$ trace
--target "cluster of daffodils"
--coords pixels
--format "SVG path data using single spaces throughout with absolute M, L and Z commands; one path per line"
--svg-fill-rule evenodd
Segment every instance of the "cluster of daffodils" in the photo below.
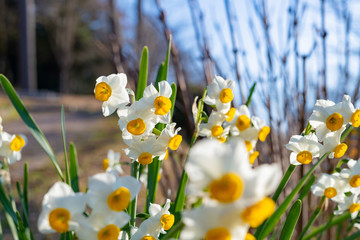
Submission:
M 143 96 L 140 100 L 130 102 L 129 94 L 133 96 L 133 91 L 126 88 L 127 82 L 127 76 L 123 73 L 106 76 L 102 76 L 97 79 L 94 91 L 96 99 L 102 101 L 102 111 L 104 116 L 108 116 L 117 111 L 119 118 L 119 125 L 122 132 L 123 141 L 129 146 L 124 150 L 126 155 L 134 161 L 136 161 L 143 165 L 147 165 L 151 163 L 156 156 L 161 160 L 166 159 L 168 154 L 168 148 L 175 151 L 179 146 L 182 140 L 182 136 L 178 134 L 180 128 L 176 128 L 176 123 L 171 123 L 171 113 L 172 103 L 170 100 L 172 93 L 171 87 L 167 81 L 162 81 L 155 87 L 151 84 L 144 89 Z M 158 123 L 166 124 L 165 128 L 160 128 L 154 129 Z
M 346 94 L 340 103 L 335 103 L 329 100 L 318 100 L 315 105 L 313 112 L 309 119 L 309 124 L 314 128 L 307 134 L 291 136 L 290 142 L 286 145 L 288 150 L 293 151 L 290 155 L 290 163 L 294 165 L 307 164 L 311 163 L 315 159 L 320 157 L 337 158 L 342 158 L 346 152 L 348 147 L 346 144 L 341 142 L 341 137 L 347 127 L 351 125 L 356 128 L 360 126 L 360 110 L 355 108 L 351 102 L 351 98 Z M 352 218 L 356 217 L 360 209 L 360 201 L 358 197 L 360 190 L 360 160 L 356 161 L 351 159 L 346 161 L 348 168 L 341 169 L 336 169 L 333 174 L 322 173 L 315 184 L 311 188 L 313 194 L 320 197 L 324 197 L 330 199 L 338 204 L 334 214 L 343 214 L 346 210 L 351 213 Z
M 108 240 L 129 239 L 129 232 L 131 235 L 131 239 L 146 240 L 157 240 L 160 234 L 171 228 L 174 222 L 174 215 L 170 214 L 169 210 L 170 206 L 169 198 L 163 208 L 157 204 L 151 204 L 149 208 L 150 217 L 141 223 L 139 227 L 133 227 L 128 231 L 121 231 L 129 222 L 130 217 L 126 211 L 131 201 L 136 197 L 139 192 L 142 184 L 132 176 L 118 176 L 123 172 L 119 164 L 120 154 L 110 150 L 106 159 L 106 172 L 97 174 L 89 178 L 87 192 L 85 193 L 74 192 L 70 186 L 62 182 L 55 183 L 44 197 L 42 204 L 42 211 L 38 220 L 38 228 L 40 232 L 44 234 L 55 233 L 64 233 L 72 230 L 80 240 L 84 239 L 89 240 Z
M 348 147 L 345 143 L 341 143 L 341 136 L 348 124 L 356 128 L 360 126 L 360 109 L 355 109 L 351 102 L 351 98 L 347 95 L 345 95 L 342 101 L 336 104 L 329 100 L 317 100 L 312 114 L 309 119 L 309 124 L 315 129 L 310 131 L 308 135 L 296 135 L 291 137 L 290 141 L 285 147 L 292 152 L 290 156 L 290 163 L 294 165 L 307 164 L 311 163 L 314 159 L 324 155 L 324 154 L 329 153 L 328 158 L 341 158 L 346 152 Z
M 254 149 L 258 140 L 265 141 L 267 136 L 270 132 L 270 128 L 266 126 L 263 120 L 255 116 L 251 116 L 247 106 L 243 105 L 238 108 L 230 107 L 233 99 L 233 91 L 235 84 L 233 80 L 225 80 L 217 75 L 211 84 L 207 87 L 207 92 L 203 102 L 215 108 L 210 114 L 206 123 L 201 123 L 199 127 L 199 135 L 205 137 L 212 139 L 216 139 L 224 143 L 230 135 L 240 139 L 246 144 L 247 151 L 249 152 L 249 160 L 252 165 L 260 153 Z
M 3 157 L 7 164 L 12 164 L 21 159 L 21 152 L 22 148 L 26 145 L 27 141 L 27 139 L 25 135 L 19 134 L 20 135 L 14 134 L 10 134 L 4 131 L 3 132 L 2 119 L 0 116 L 0 156 Z
M 181 231 L 180 239 L 232 239 L 236 240 L 249 239 L 256 239 L 248 232 L 250 227 L 256 228 L 266 219 L 271 216 L 275 209 L 275 202 L 267 196 L 274 192 L 280 181 L 282 175 L 280 166 L 276 164 L 268 165 L 265 164 L 255 168 L 249 163 L 249 152 L 244 140 L 232 136 L 227 142 L 220 144 L 219 141 L 212 139 L 206 139 L 199 142 L 190 149 L 188 163 L 184 166 L 189 178 L 188 193 L 189 197 L 202 199 L 202 205 L 197 208 L 183 212 L 183 221 L 186 227 Z

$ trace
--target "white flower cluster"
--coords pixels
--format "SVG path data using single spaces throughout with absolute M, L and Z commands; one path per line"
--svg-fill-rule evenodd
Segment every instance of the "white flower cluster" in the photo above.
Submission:
M 95 96 L 98 100 L 103 101 L 102 109 L 104 116 L 108 116 L 117 110 L 119 118 L 119 124 L 124 142 L 129 146 L 124 151 L 127 156 L 143 165 L 150 164 L 155 156 L 162 160 L 167 158 L 167 148 L 174 150 L 178 148 L 182 140 L 182 136 L 177 134 L 180 128 L 176 128 L 176 123 L 171 123 L 171 111 L 172 104 L 170 100 L 172 93 L 171 87 L 167 81 L 162 81 L 158 83 L 158 90 L 151 84 L 145 88 L 143 95 L 141 99 L 130 104 L 129 95 L 130 90 L 126 89 L 127 81 L 127 76 L 123 73 L 99 77 L 96 81 L 95 91 Z M 158 135 L 153 134 L 154 128 L 158 123 L 168 124 Z
M 328 158 L 340 158 L 344 156 L 348 148 L 347 144 L 341 142 L 341 137 L 347 126 L 360 127 L 360 110 L 355 108 L 351 102 L 351 98 L 346 94 L 340 103 L 335 103 L 329 100 L 317 100 L 312 114 L 309 119 L 309 124 L 315 129 L 310 131 L 308 135 L 296 135 L 290 138 L 290 142 L 285 146 L 292 152 L 290 155 L 290 163 L 294 165 L 307 164 L 311 163 L 313 159 L 321 157 L 328 153 Z M 350 159 L 347 163 L 348 168 L 336 171 L 332 174 L 322 173 L 318 180 L 311 188 L 312 193 L 317 196 L 326 198 L 338 203 L 337 208 L 333 213 L 337 215 L 342 214 L 349 209 L 352 218 L 356 217 L 360 209 L 360 201 L 358 197 L 360 192 L 360 159 L 357 161 Z
M 225 142 L 229 135 L 238 137 L 245 142 L 248 152 L 250 153 L 249 158 L 250 163 L 253 164 L 260 152 L 255 151 L 256 144 L 258 140 L 265 141 L 267 136 L 270 132 L 270 128 L 266 126 L 263 120 L 255 116 L 251 116 L 247 106 L 243 105 L 238 108 L 231 107 L 231 103 L 233 99 L 233 91 L 235 84 L 233 80 L 225 80 L 217 75 L 211 84 L 207 88 L 207 92 L 204 101 L 207 104 L 215 107 L 216 111 L 212 111 L 208 119 L 207 123 L 201 123 L 199 127 L 199 135 L 213 139 L 217 139 L 222 142 Z
M 46 234 L 57 232 L 62 233 L 69 231 L 74 231 L 80 239 L 94 240 L 99 239 L 117 239 L 120 233 L 120 229 L 129 222 L 130 216 L 124 211 L 139 192 L 141 186 L 140 182 L 130 176 L 126 176 L 120 177 L 116 174 L 108 173 L 100 173 L 89 178 L 87 193 L 75 193 L 70 186 L 62 182 L 55 183 L 44 197 L 42 204 L 42 211 L 38 220 L 38 227 L 40 232 Z
M 0 116 L 0 156 L 4 157 L 5 161 L 7 161 L 7 164 L 12 164 L 21 159 L 21 152 L 22 148 L 26 145 L 27 141 L 27 139 L 25 135 L 21 134 L 18 135 L 14 134 L 10 134 L 4 131 L 3 132 L 2 119 Z
M 341 143 L 341 136 L 348 124 L 352 125 L 355 127 L 359 127 L 360 123 L 360 110 L 355 108 L 351 102 L 351 98 L 347 95 L 345 95 L 342 101 L 336 104 L 329 100 L 317 100 L 312 114 L 309 119 L 309 124 L 315 129 L 307 135 L 295 135 L 291 137 L 290 141 L 285 147 L 292 152 L 290 155 L 290 163 L 294 165 L 307 164 L 311 163 L 313 159 L 320 157 L 326 153 L 330 153 L 328 158 L 341 158 L 346 152 L 348 147 L 345 143 Z

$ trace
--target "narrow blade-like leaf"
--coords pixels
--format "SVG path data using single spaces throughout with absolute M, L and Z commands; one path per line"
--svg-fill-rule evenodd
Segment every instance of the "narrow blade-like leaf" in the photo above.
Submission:
M 148 48 L 145 46 L 143 49 L 141 58 L 140 62 L 140 66 L 138 82 L 136 96 L 136 100 L 138 100 L 142 98 L 143 97 L 143 93 L 147 85 L 148 67 L 148 56 L 149 56 L 148 52 Z
M 52 162 L 58 174 L 62 181 L 64 180 L 63 174 L 57 161 L 53 150 L 48 142 L 46 138 L 33 119 L 29 113 L 20 99 L 12 85 L 8 79 L 4 75 L 0 74 L 0 81 L 3 88 L 15 108 L 22 119 L 29 129 L 29 130 L 34 137 L 47 154 Z
M 79 192 L 78 172 L 78 166 L 77 153 L 75 145 L 71 142 L 70 145 L 69 150 L 70 168 L 70 178 L 71 186 L 74 191 L 75 192 Z
M 299 218 L 301 211 L 302 202 L 301 200 L 297 200 L 292 206 L 290 210 L 284 225 L 280 236 L 279 240 L 287 240 L 291 239 L 294 229 Z

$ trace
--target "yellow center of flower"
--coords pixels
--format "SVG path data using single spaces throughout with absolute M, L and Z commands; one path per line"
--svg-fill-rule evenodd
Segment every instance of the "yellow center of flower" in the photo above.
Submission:
M 68 231 L 69 227 L 68 221 L 70 220 L 71 215 L 69 211 L 67 209 L 63 208 L 57 208 L 53 210 L 52 210 L 49 215 L 49 224 L 52 229 L 59 233 L 63 233 Z
M 136 118 L 138 119 L 131 120 L 127 125 L 127 131 L 134 135 L 140 135 L 144 133 L 146 129 L 146 125 L 144 121 L 140 118 Z
M 175 136 L 171 138 L 168 145 L 171 150 L 176 150 L 178 148 L 182 141 L 182 136 L 180 135 L 175 135 Z
M 342 126 L 344 122 L 343 116 L 341 114 L 337 113 L 332 113 L 326 120 L 326 125 L 328 129 L 332 131 L 336 131 L 340 129 Z
M 340 143 L 342 144 L 337 145 L 334 150 L 334 157 L 337 158 L 341 158 L 346 152 L 348 148 L 348 146 L 344 143 Z
M 170 111 L 172 104 L 169 98 L 163 97 L 164 96 L 159 96 L 154 100 L 155 112 L 156 115 L 164 115 L 168 113 Z
M 210 229 L 206 234 L 204 240 L 231 240 L 231 235 L 229 231 L 226 228 L 222 227 L 218 227 L 216 228 Z
M 351 204 L 351 205 L 349 209 L 349 212 L 352 213 L 356 212 L 360 210 L 360 204 L 358 203 L 355 203 Z
M 113 224 L 109 224 L 100 230 L 97 235 L 97 239 L 100 240 L 118 240 L 118 237 L 120 232 L 120 228 L 117 226 Z
M 267 218 L 271 216 L 275 210 L 275 203 L 271 198 L 267 197 L 264 198 L 264 199 L 253 205 L 247 208 L 243 211 L 241 215 L 242 219 L 252 227 L 255 228 L 262 224 L 263 221 Z
M 145 236 L 140 239 L 142 240 L 155 240 L 157 239 L 152 236 Z
M 265 126 L 259 131 L 258 136 L 259 140 L 262 142 L 264 142 L 265 141 L 267 137 L 270 132 L 270 127 L 266 126 Z
M 224 143 L 226 140 L 226 138 L 222 136 L 221 136 L 217 138 L 221 143 Z
M 330 199 L 331 198 L 335 197 L 337 194 L 337 193 L 336 189 L 332 187 L 329 187 L 324 190 L 324 195 L 325 197 Z
M 237 127 L 239 131 L 243 131 L 247 129 L 251 126 L 251 122 L 249 118 L 245 115 L 240 115 L 238 118 L 236 123 L 236 127 Z
M 225 203 L 229 203 L 234 201 L 241 197 L 242 194 L 244 189 L 244 184 L 241 178 L 237 175 L 233 173 L 227 173 L 219 179 L 215 180 L 210 183 L 209 188 L 210 196 L 220 202 Z
M 14 151 L 20 151 L 25 145 L 25 141 L 21 136 L 17 135 L 15 135 L 15 138 L 11 141 L 10 146 L 11 150 Z
M 160 180 L 162 176 L 161 172 L 160 174 L 159 172 L 157 179 L 157 181 L 161 181 Z
M 259 155 L 259 152 L 258 151 L 254 151 L 254 152 L 250 154 L 249 159 L 250 164 L 253 164 L 256 159 Z
M 308 151 L 302 151 L 297 154 L 297 161 L 302 164 L 309 164 L 312 160 L 312 154 Z
M 249 141 L 245 141 L 245 144 L 248 152 L 250 152 L 253 148 L 252 143 Z
M 223 103 L 228 103 L 232 101 L 233 99 L 233 93 L 231 89 L 230 88 L 226 88 L 222 90 L 220 94 L 220 101 Z
M 95 88 L 95 98 L 99 100 L 104 102 L 108 100 L 110 97 L 112 93 L 112 89 L 111 88 L 108 84 L 104 82 L 101 82 L 97 84 Z
M 350 179 L 349 183 L 351 187 L 356 188 L 360 186 L 360 175 L 355 175 Z
M 124 210 L 128 207 L 131 197 L 130 191 L 125 187 L 120 187 L 109 195 L 107 199 L 107 202 L 108 206 L 111 210 L 119 212 Z
M 226 121 L 228 121 L 228 122 L 232 121 L 233 118 L 235 114 L 236 110 L 234 107 L 231 107 L 229 111 L 225 114 L 226 116 Z
M 217 137 L 223 133 L 223 127 L 219 125 L 214 125 L 216 126 L 212 127 L 211 132 L 213 137 Z
M 163 228 L 164 230 L 168 230 L 173 226 L 174 222 L 175 219 L 173 214 L 166 214 L 162 215 L 160 220 Z
M 245 240 L 256 240 L 256 239 L 251 233 L 247 233 L 245 237 Z
M 105 158 L 103 161 L 103 170 L 106 171 L 109 166 L 109 159 Z
M 356 128 L 360 126 L 360 109 L 358 109 L 352 114 L 351 119 L 351 121 L 352 125 Z
M 145 165 L 150 164 L 153 160 L 152 154 L 151 154 L 147 152 L 143 153 L 138 157 L 138 162 L 143 165 Z

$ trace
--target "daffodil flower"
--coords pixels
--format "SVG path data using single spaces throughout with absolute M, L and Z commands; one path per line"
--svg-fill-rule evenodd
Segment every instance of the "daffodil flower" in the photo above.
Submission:
M 147 106 L 142 104 L 141 100 L 134 103 L 129 107 L 124 108 L 117 111 L 119 118 L 119 125 L 122 132 L 122 136 L 124 141 L 127 145 L 131 145 L 133 141 L 134 142 L 139 141 L 149 135 L 152 131 L 156 124 L 156 118 L 153 117 L 153 113 L 151 111 Z
M 101 173 L 90 177 L 88 183 L 87 202 L 90 208 L 92 208 L 92 213 L 101 213 L 106 214 L 106 212 L 121 212 L 125 210 L 128 206 L 131 200 L 133 200 L 140 190 L 141 184 L 134 177 L 128 176 L 117 177 L 116 175 L 107 173 Z
M 129 222 L 130 218 L 128 214 L 124 212 L 113 214 L 107 214 L 99 213 L 91 214 L 90 217 L 80 216 L 78 218 L 79 227 L 75 231 L 79 239 L 94 240 L 109 240 L 111 239 L 118 240 L 120 233 L 121 229 L 125 224 Z
M 345 95 L 342 102 L 336 104 L 329 100 L 318 100 L 316 101 L 312 115 L 309 118 L 309 123 L 315 128 L 316 134 L 321 142 L 329 133 L 338 131 L 342 131 L 344 126 L 351 121 L 351 119 L 354 109 L 349 96 Z
M 127 77 L 123 72 L 118 74 L 112 74 L 108 76 L 102 76 L 97 79 L 94 91 L 95 94 L 95 98 L 103 102 L 102 107 L 102 112 L 105 117 L 111 115 L 117 109 L 122 107 L 126 105 L 130 102 L 129 100 L 129 96 L 126 90 L 127 81 Z
M 322 173 L 322 174 L 318 180 L 315 184 L 311 186 L 311 190 L 313 194 L 319 197 L 325 196 L 328 199 L 330 199 L 336 202 L 340 202 L 345 197 L 344 193 L 348 191 L 349 189 L 345 180 L 340 177 L 337 173 L 335 175 L 335 173 L 331 175 L 324 173 Z
M 21 151 L 26 144 L 27 143 L 27 139 L 25 135 L 19 134 L 21 135 L 12 135 L 4 131 L 2 131 L 0 135 L 1 140 L 0 141 L 1 142 L 0 149 L 0 156 L 3 156 L 8 162 L 8 164 L 12 164 L 21 159 Z
M 209 105 L 215 105 L 218 112 L 224 113 L 224 114 L 228 112 L 229 111 L 231 106 L 231 102 L 233 99 L 233 90 L 235 86 L 235 82 L 232 80 L 225 80 L 221 77 L 219 76 L 215 76 L 212 83 L 207 87 L 207 92 L 205 97 L 204 102 Z
M 340 215 L 344 213 L 345 211 L 349 210 L 352 219 L 355 219 L 357 216 L 360 210 L 360 201 L 357 194 L 346 197 L 344 197 L 338 204 L 338 209 L 334 211 L 335 216 L 336 215 Z
M 177 133 L 182 129 L 180 127 L 175 129 L 176 123 L 170 123 L 172 124 L 168 124 L 165 129 L 163 129 L 159 137 L 158 138 L 158 144 L 162 145 L 163 146 L 168 147 L 172 150 L 177 150 L 182 141 L 182 136 Z
M 350 168 L 345 168 L 341 170 L 340 175 L 344 180 L 348 182 L 351 188 L 350 187 L 350 191 L 354 194 L 360 194 L 360 159 L 356 161 L 352 159 L 349 159 L 347 166 Z
M 251 119 L 250 112 L 246 105 L 242 105 L 237 109 L 236 109 L 233 117 L 232 120 L 227 123 L 225 123 L 225 126 L 230 126 L 230 131 L 231 135 L 235 136 L 239 136 L 242 132 L 244 137 L 245 136 L 250 132 L 245 130 L 249 130 L 255 133 L 259 132 L 257 130 L 253 128 L 252 130 L 251 125 Z
M 312 162 L 313 159 L 319 157 L 320 155 L 320 150 L 322 146 L 319 142 L 318 144 L 318 139 L 316 135 L 311 133 L 308 135 L 303 136 L 299 135 L 296 135 L 292 136 L 289 142 L 286 146 L 286 148 L 292 152 L 290 155 L 290 163 L 294 165 L 308 164 Z
M 150 204 L 149 211 L 150 217 L 143 222 L 141 224 L 138 229 L 132 229 L 132 233 L 131 240 L 142 240 L 146 237 L 145 239 L 157 239 L 161 233 L 165 235 L 167 230 L 171 229 L 174 223 L 175 217 L 169 211 L 171 201 L 167 198 L 164 208 L 157 204 Z
M 320 155 L 322 155 L 328 152 L 330 152 L 329 156 L 328 156 L 330 159 L 335 157 L 336 158 L 341 158 L 346 152 L 348 148 L 348 146 L 340 141 L 342 132 L 345 130 L 345 126 L 338 131 L 329 133 L 324 139 L 323 142 L 323 147 L 321 148 Z
M 143 99 L 142 97 L 141 101 L 145 102 L 143 103 L 150 106 L 157 119 L 157 122 L 166 123 L 170 123 L 171 116 L 170 108 L 171 110 L 172 104 L 170 99 L 172 92 L 172 90 L 170 84 L 166 81 L 162 81 L 158 83 L 159 91 L 157 91 L 155 87 L 151 84 L 145 88 L 143 95 Z
M 199 127 L 199 136 L 202 136 L 211 138 L 218 139 L 223 142 L 224 142 L 229 132 L 230 126 L 229 126 L 224 129 L 222 125 L 226 118 L 227 117 L 223 114 L 219 112 L 212 111 L 208 119 L 208 123 L 201 123 Z
M 214 140 L 203 140 L 194 145 L 190 151 L 188 161 L 184 167 L 189 177 L 189 182 L 188 189 L 190 195 L 201 193 L 203 189 L 207 189 L 208 196 L 211 200 L 221 204 L 235 202 L 241 199 L 250 199 L 254 202 L 259 201 L 274 191 L 279 183 L 281 176 L 280 166 L 275 164 L 271 165 L 262 165 L 254 169 L 251 166 L 249 162 L 249 155 L 244 142 L 237 139 L 232 139 L 228 142 L 221 144 Z
M 137 160 L 140 164 L 145 165 L 146 165 L 150 164 L 153 160 L 153 158 L 159 156 L 161 160 L 164 157 L 166 153 L 166 146 L 163 145 L 158 143 L 155 136 L 150 136 L 141 141 L 137 142 L 133 142 L 129 147 L 129 148 L 124 149 L 125 154 L 134 161 Z
M 77 216 L 82 214 L 85 209 L 86 201 L 86 196 L 82 193 L 74 193 L 70 186 L 62 182 L 56 182 L 50 189 L 47 194 L 45 194 L 42 204 L 42 210 L 39 217 L 38 222 L 38 228 L 41 233 L 45 234 L 56 233 L 54 232 L 63 233 L 74 230 L 79 226 L 76 220 Z
M 103 161 L 103 167 L 104 171 L 111 173 L 118 174 L 116 175 L 124 173 L 123 172 L 119 161 L 120 159 L 120 153 L 116 152 L 112 151 L 114 150 L 109 150 L 107 154 L 107 159 L 106 157 Z

